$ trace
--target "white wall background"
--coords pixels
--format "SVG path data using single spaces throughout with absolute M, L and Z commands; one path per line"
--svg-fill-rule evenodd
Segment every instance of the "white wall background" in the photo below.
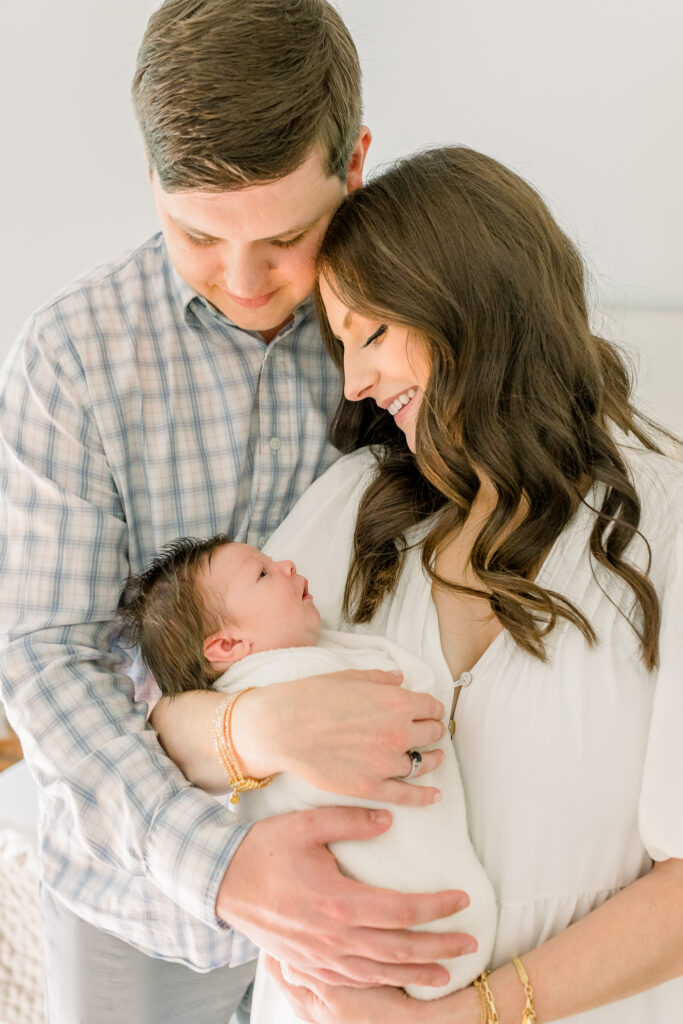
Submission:
M 539 187 L 565 228 L 579 241 L 596 278 L 595 304 L 610 336 L 625 339 L 640 366 L 640 392 L 650 409 L 676 429 L 683 432 L 683 260 L 679 252 L 683 230 L 683 134 L 681 130 L 683 6 L 678 0 L 571 0 L 420 0 L 337 0 L 357 42 L 365 74 L 366 114 L 374 133 L 370 167 L 426 145 L 461 141 L 507 162 Z M 0 3 L 0 83 L 2 102 L 0 193 L 3 199 L 0 294 L 4 318 L 0 355 L 4 354 L 27 315 L 73 276 L 133 245 L 156 229 L 129 93 L 136 48 L 156 0 L 37 0 L 19 3 Z

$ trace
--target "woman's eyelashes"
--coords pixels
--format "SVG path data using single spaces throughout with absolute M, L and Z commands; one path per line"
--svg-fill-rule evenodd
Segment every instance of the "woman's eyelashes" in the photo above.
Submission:
M 369 346 L 376 341 L 385 334 L 387 330 L 387 324 L 382 324 L 376 331 L 367 338 L 361 347 L 365 348 Z

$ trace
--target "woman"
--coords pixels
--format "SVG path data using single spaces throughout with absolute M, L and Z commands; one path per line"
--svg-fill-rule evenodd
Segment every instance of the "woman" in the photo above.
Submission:
M 681 606 L 683 470 L 660 453 L 649 425 L 630 405 L 628 378 L 618 353 L 588 327 L 581 260 L 534 190 L 497 162 L 462 147 L 428 152 L 401 163 L 346 200 L 331 223 L 319 258 L 319 295 L 327 341 L 344 372 L 346 397 L 334 425 L 334 443 L 348 451 L 374 443 L 338 462 L 305 496 L 268 545 L 271 555 L 286 551 L 308 578 L 325 623 L 380 631 L 450 675 L 455 683 L 451 717 L 469 810 L 472 841 L 497 892 L 500 924 L 487 984 L 422 1004 L 394 988 L 353 989 L 271 971 L 300 1018 L 327 1023 L 521 1021 L 527 998 L 511 958 L 523 955 L 538 1021 L 566 1020 L 612 1024 L 676 1020 L 683 998 L 680 982 L 664 983 L 683 974 L 683 827 L 680 805 L 683 766 L 678 739 L 683 703 L 680 669 L 683 649 L 675 616 Z

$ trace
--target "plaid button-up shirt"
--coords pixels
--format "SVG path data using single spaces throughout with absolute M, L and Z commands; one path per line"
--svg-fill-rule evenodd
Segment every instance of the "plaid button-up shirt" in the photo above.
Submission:
M 128 570 L 138 572 L 160 547 L 179 535 L 209 536 L 219 531 L 260 546 L 306 489 L 338 456 L 326 440 L 328 423 L 341 391 L 338 374 L 325 352 L 312 303 L 308 300 L 269 346 L 255 333 L 239 329 L 198 295 L 175 273 L 159 235 L 118 262 L 89 274 L 37 313 L 22 332 L 0 375 L 0 596 L 2 697 L 41 789 L 41 845 L 43 880 L 76 914 L 147 952 L 203 970 L 252 958 L 256 950 L 242 935 L 221 929 L 214 912 L 219 883 L 248 826 L 238 825 L 224 805 L 190 785 L 164 753 L 146 720 L 146 705 L 133 702 L 129 663 L 114 643 L 114 611 Z

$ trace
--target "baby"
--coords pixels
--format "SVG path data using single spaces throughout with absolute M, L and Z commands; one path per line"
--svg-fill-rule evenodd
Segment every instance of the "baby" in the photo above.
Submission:
M 433 673 L 427 664 L 382 637 L 324 630 L 305 577 L 298 575 L 292 561 L 275 562 L 251 545 L 232 542 L 222 534 L 205 541 L 183 537 L 167 547 L 140 576 L 130 577 L 122 595 L 120 610 L 128 640 L 139 644 L 142 656 L 165 696 L 208 686 L 225 693 L 345 669 L 401 669 L 405 686 L 413 691 L 433 692 Z M 445 753 L 441 765 L 424 780 L 417 778 L 414 784 L 436 785 L 442 792 L 442 802 L 420 808 L 372 802 L 390 808 L 394 820 L 388 832 L 371 840 L 329 844 L 344 873 L 364 883 L 409 892 L 462 888 L 470 897 L 470 905 L 456 915 L 425 925 L 424 930 L 468 932 L 478 938 L 478 951 L 445 962 L 451 981 L 443 987 L 407 986 L 410 995 L 425 999 L 438 998 L 470 983 L 488 963 L 495 935 L 496 908 L 493 890 L 468 837 L 463 788 L 453 747 L 447 735 L 435 745 Z M 256 820 L 276 814 L 331 805 L 366 806 L 368 801 L 326 792 L 295 776 L 281 772 L 267 788 L 242 795 L 245 818 Z

